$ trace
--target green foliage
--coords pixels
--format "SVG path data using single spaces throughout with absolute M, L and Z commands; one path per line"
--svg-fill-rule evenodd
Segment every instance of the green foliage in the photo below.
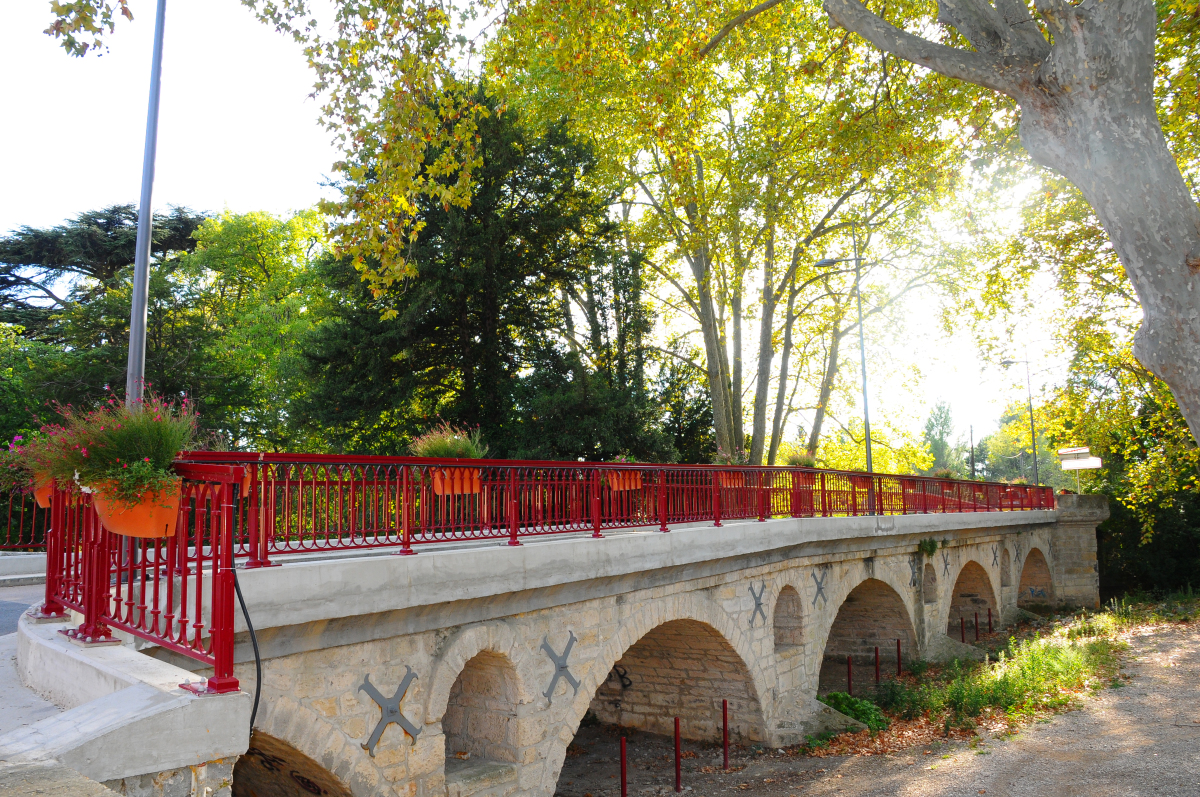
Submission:
M 785 464 L 791 467 L 797 467 L 812 468 L 816 467 L 816 457 L 803 451 L 792 451 L 785 458 Z
M 953 428 L 953 423 L 950 408 L 945 402 L 937 402 L 925 424 L 923 436 L 933 460 L 930 466 L 924 473 L 939 478 L 959 478 L 967 473 L 965 462 L 965 446 L 951 442 L 950 438 Z
M 409 446 L 411 454 L 418 457 L 441 458 L 485 458 L 489 447 L 483 443 L 482 435 L 479 429 L 469 430 L 457 428 L 447 423 L 443 423 L 416 437 Z
M 920 541 L 917 547 L 919 551 L 925 554 L 926 558 L 932 558 L 938 550 L 938 543 L 936 539 L 932 538 L 925 538 Z
M 891 721 L 880 711 L 879 707 L 870 701 L 853 697 L 843 692 L 832 692 L 826 695 L 817 697 L 820 701 L 840 712 L 864 724 L 872 731 L 886 730 Z
M 86 411 L 67 406 L 59 408 L 62 423 L 42 428 L 41 433 L 24 445 L 20 442 L 9 446 L 29 471 L 46 471 L 62 486 L 76 485 L 89 490 L 103 489 L 127 504 L 136 503 L 144 493 L 160 491 L 175 479 L 173 462 L 181 451 L 190 447 L 197 437 L 197 418 L 193 408 L 185 401 L 173 404 L 152 393 L 147 393 L 143 400 L 131 408 L 113 398 L 97 409 Z

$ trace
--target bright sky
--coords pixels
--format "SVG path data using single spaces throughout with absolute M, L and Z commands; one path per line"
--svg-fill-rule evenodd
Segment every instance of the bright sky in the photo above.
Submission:
M 321 183 L 337 156 L 326 132 L 317 125 L 318 105 L 307 97 L 313 80 L 297 45 L 259 22 L 236 0 L 171 0 L 167 5 L 161 111 L 154 202 L 156 209 L 179 203 L 196 210 L 269 210 L 277 213 L 312 206 L 322 195 Z M 0 235 L 22 225 L 50 226 L 80 212 L 116 203 L 137 203 L 140 188 L 155 4 L 149 0 L 130 2 L 136 20 L 119 22 L 107 55 L 73 58 L 42 32 L 51 20 L 48 1 L 6 2 L 0 36 L 0 102 L 8 118 L 0 133 Z
M 338 153 L 317 123 L 318 105 L 307 96 L 313 79 L 295 43 L 258 22 L 238 0 L 170 0 L 167 13 L 162 99 L 154 205 L 160 210 L 173 203 L 203 211 L 265 210 L 278 213 L 312 206 L 328 190 L 321 185 Z M 140 186 L 153 23 L 153 2 L 134 0 L 135 22 L 118 24 L 107 55 L 72 58 L 42 32 L 51 20 L 47 2 L 9 2 L 0 33 L 0 103 L 9 119 L 0 130 L 0 235 L 22 225 L 49 226 L 88 209 L 137 201 Z M 877 325 L 868 325 L 872 415 L 904 419 L 916 430 L 937 400 L 950 402 L 957 431 L 965 438 L 972 423 L 977 437 L 995 429 L 998 416 L 1007 402 L 1024 397 L 1023 369 L 1008 373 L 979 359 L 969 334 L 962 330 L 948 339 L 937 326 L 937 313 L 917 296 L 908 301 L 903 335 Z M 1047 338 L 1043 320 L 1031 319 L 1024 338 L 1035 341 Z M 847 367 L 857 369 L 857 345 L 846 351 Z M 1029 353 L 1042 362 L 1041 344 L 1034 343 Z M 919 367 L 922 379 L 910 387 L 913 366 Z M 1035 391 L 1050 375 L 1034 376 Z

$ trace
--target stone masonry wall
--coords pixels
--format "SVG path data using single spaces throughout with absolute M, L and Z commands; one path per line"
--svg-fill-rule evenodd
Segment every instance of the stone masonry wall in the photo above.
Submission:
M 590 710 L 603 722 L 642 729 L 666 735 L 673 734 L 673 717 L 680 717 L 682 736 L 687 739 L 712 740 L 721 733 L 722 699 L 729 700 L 730 738 L 739 741 L 762 741 L 766 738 L 761 719 L 762 712 L 746 667 L 732 647 L 710 627 L 694 621 L 680 620 L 656 628 L 632 646 L 614 666 L 608 678 L 602 683 L 590 705 Z
M 721 698 L 729 699 L 734 734 L 775 744 L 800 739 L 812 713 L 823 659 L 856 650 L 865 655 L 877 644 L 891 656 L 897 634 L 904 640 L 905 657 L 939 655 L 959 573 L 973 561 L 1006 607 L 1015 610 L 1016 589 L 999 590 L 1001 552 L 1011 550 L 1015 566 L 1032 547 L 1051 551 L 1049 525 L 956 531 L 930 560 L 916 552 L 917 536 L 852 542 L 828 551 L 701 577 L 684 569 L 644 585 L 632 581 L 621 591 L 493 619 L 266 659 L 258 727 L 310 756 L 359 796 L 442 797 L 447 794 L 446 755 L 461 749 L 489 760 L 511 762 L 518 770 L 504 794 L 552 796 L 565 753 L 585 713 L 662 733 L 679 713 L 687 737 L 718 739 Z M 415 739 L 389 724 L 371 756 L 362 747 L 380 720 L 380 708 L 359 688 L 365 676 L 390 700 L 409 666 L 417 676 L 398 704 L 418 732 Z M 791 643 L 776 648 L 776 613 L 780 612 Z M 923 600 L 925 563 L 933 566 L 932 602 Z M 560 672 L 546 648 L 562 658 L 577 688 Z M 237 676 L 253 684 L 253 662 L 238 665 Z M 467 795 L 452 773 L 453 795 Z M 627 686 L 613 673 L 616 666 L 626 673 Z M 846 598 L 869 582 L 847 605 Z

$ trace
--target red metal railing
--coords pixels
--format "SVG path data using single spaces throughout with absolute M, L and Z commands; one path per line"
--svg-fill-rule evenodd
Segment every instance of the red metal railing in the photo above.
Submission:
M 4 504 L 7 515 L 0 527 L 0 551 L 42 551 L 45 545 L 45 534 L 50 522 L 50 511 L 39 508 L 32 494 L 13 491 L 0 495 L 0 500 Z
M 403 555 L 426 543 L 503 539 L 516 546 L 522 538 L 561 533 L 587 532 L 600 537 L 605 530 L 654 526 L 666 531 L 672 524 L 773 517 L 819 517 L 1022 510 L 1054 507 L 1051 488 L 798 468 L 778 468 L 511 461 L 507 460 L 435 460 L 405 457 L 188 452 L 183 461 L 244 465 L 246 474 L 237 515 L 236 555 L 248 558 L 247 567 L 269 566 L 274 555 L 395 545 Z
M 214 671 L 204 690 L 216 693 L 235 691 L 239 683 L 233 676 L 233 643 L 234 593 L 233 575 L 236 490 L 242 481 L 243 467 L 179 463 L 177 469 L 183 480 L 180 512 L 174 537 L 145 539 L 117 535 L 104 529 L 87 495 L 57 490 L 53 500 L 53 531 L 48 535 L 46 596 L 42 615 L 63 615 L 68 608 L 83 615 L 83 623 L 63 633 L 87 645 L 112 641 L 114 628 L 212 666 Z
M 391 546 L 400 554 L 415 554 L 414 546 L 442 542 L 492 540 L 519 546 L 523 537 L 582 532 L 598 538 L 608 530 L 649 526 L 667 532 L 673 523 L 711 523 L 720 526 L 724 520 L 1022 510 L 1054 508 L 1051 488 L 795 468 L 579 463 L 187 452 L 176 465 L 184 481 L 182 507 L 175 537 L 151 541 L 120 536 L 103 529 L 87 495 L 56 491 L 47 539 L 46 615 L 80 612 L 84 622 L 66 633 L 83 642 L 105 642 L 118 629 L 214 667 L 207 689 L 219 692 L 238 688 L 233 673 L 234 557 L 243 557 L 247 568 L 272 566 L 272 558 L 287 554 Z

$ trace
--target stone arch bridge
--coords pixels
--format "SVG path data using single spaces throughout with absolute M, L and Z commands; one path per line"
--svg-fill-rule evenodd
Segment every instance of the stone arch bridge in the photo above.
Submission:
M 795 518 L 675 526 L 668 534 L 638 529 L 594 539 L 583 534 L 514 547 L 475 545 L 424 551 L 419 556 L 310 554 L 239 575 L 262 654 L 262 698 L 249 755 L 270 762 L 302 760 L 320 772 L 308 780 L 333 794 L 451 797 L 553 794 L 567 748 L 587 712 L 604 721 L 666 734 L 678 715 L 685 739 L 719 740 L 722 700 L 728 700 L 732 738 L 783 746 L 842 719 L 814 699 L 818 693 L 844 687 L 847 655 L 868 675 L 877 646 L 886 668 L 895 669 L 897 642 L 903 661 L 974 655 L 975 626 L 1003 626 L 1030 604 L 1098 606 L 1095 528 L 1108 509 L 1087 497 L 1061 496 L 1054 510 L 875 517 Z M 245 691 L 254 689 L 254 658 L 243 624 L 238 625 L 235 672 Z M 188 659 L 148 650 L 174 666 L 196 669 Z M 939 546 L 930 556 L 917 546 L 930 538 Z
M 680 716 L 685 739 L 719 739 L 722 700 L 729 700 L 731 736 L 778 746 L 796 742 L 829 720 L 815 694 L 844 686 L 846 655 L 866 666 L 876 645 L 892 667 L 898 638 L 903 658 L 941 658 L 974 654 L 955 640 L 964 626 L 973 640 L 975 617 L 991 611 L 995 626 L 1011 621 L 1025 603 L 1098 606 L 1094 543 L 1099 511 L 1063 507 L 1055 511 L 895 517 L 789 519 L 612 535 L 602 540 L 578 538 L 516 548 L 477 548 L 404 558 L 348 559 L 257 571 L 244 579 L 266 659 L 260 728 L 320 763 L 355 794 L 463 795 L 477 793 L 551 795 L 574 732 L 588 710 L 601 720 L 669 734 L 673 716 Z M 416 738 L 395 723 L 387 726 L 370 756 L 363 748 L 382 712 L 359 687 L 367 676 L 390 698 L 409 670 L 416 675 L 398 704 Z M 918 541 L 933 538 L 942 546 L 930 558 L 916 549 Z M 254 681 L 246 651 L 239 651 L 239 678 Z M 313 582 L 322 584 L 319 600 L 310 597 Z

